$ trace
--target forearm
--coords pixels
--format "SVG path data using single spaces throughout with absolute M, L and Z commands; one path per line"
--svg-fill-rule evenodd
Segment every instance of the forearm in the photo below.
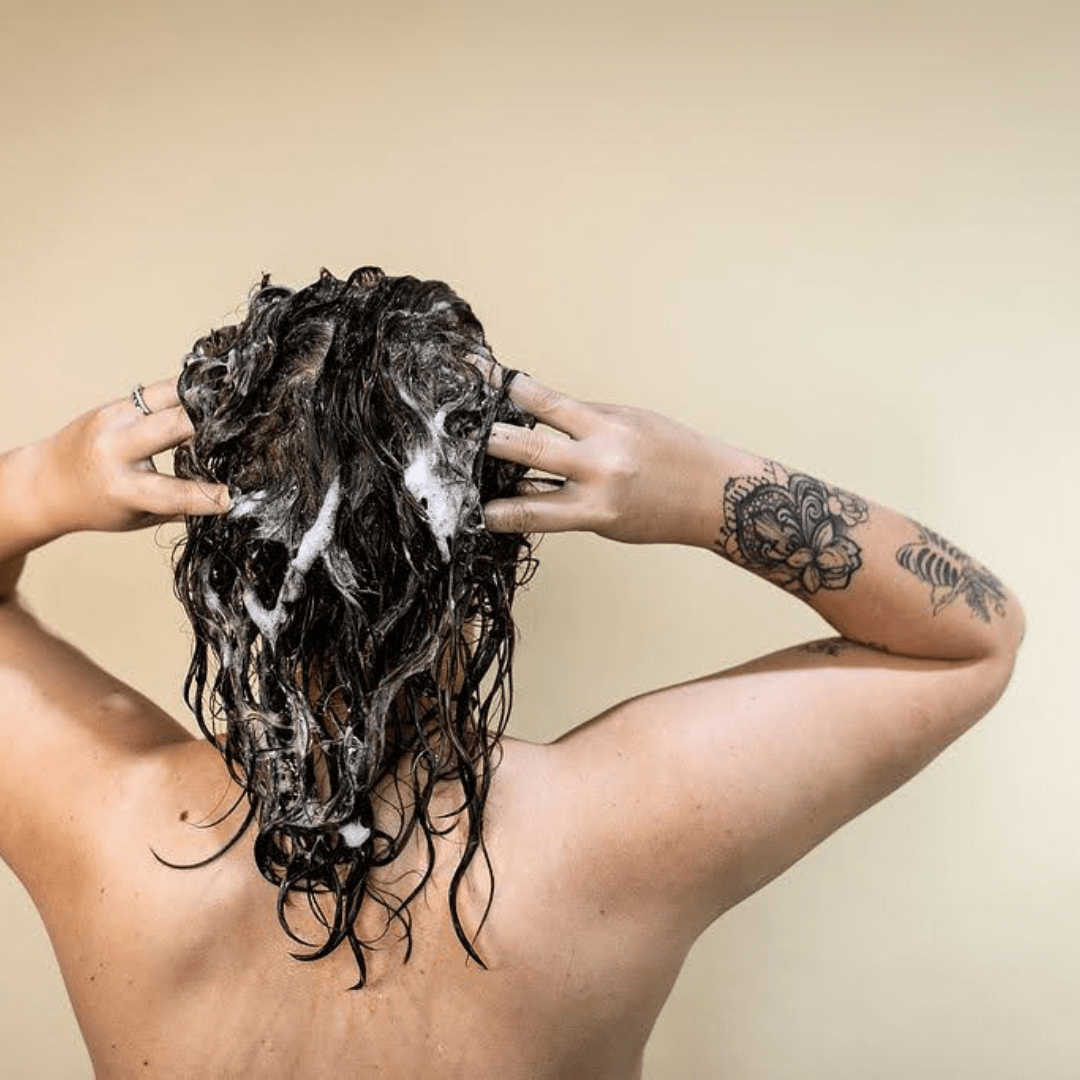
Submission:
M 845 637 L 898 654 L 946 659 L 968 659 L 1015 651 L 1024 628 L 1020 604 L 992 573 L 933 531 L 895 511 L 796 471 L 719 443 L 711 443 L 711 457 L 700 466 L 712 472 L 711 493 L 715 533 L 701 533 L 693 540 L 804 600 Z
M 1019 604 L 994 575 L 943 538 L 893 510 L 709 438 L 662 415 L 635 407 L 580 402 L 519 374 L 510 386 L 511 399 L 552 431 L 494 424 L 486 453 L 565 479 L 555 490 L 540 489 L 490 501 L 483 510 L 488 529 L 519 533 L 588 530 L 610 539 L 631 543 L 679 543 L 710 549 L 806 601 L 846 638 L 905 656 L 950 660 L 1012 658 L 1023 633 L 1023 617 Z

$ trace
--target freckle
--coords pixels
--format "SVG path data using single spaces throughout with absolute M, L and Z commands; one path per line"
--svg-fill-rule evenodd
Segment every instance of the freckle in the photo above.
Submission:
M 90 978 L 90 982 L 95 982 L 96 978 L 96 976 L 91 974 Z

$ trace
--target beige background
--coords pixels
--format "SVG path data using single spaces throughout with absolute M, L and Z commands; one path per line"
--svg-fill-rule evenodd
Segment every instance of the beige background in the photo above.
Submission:
M 232 317 L 261 270 L 302 285 L 324 264 L 342 275 L 361 263 L 450 280 L 474 305 L 499 356 L 576 395 L 644 404 L 918 515 L 990 564 L 1026 601 L 1029 636 L 1015 681 L 990 718 L 917 779 L 715 926 L 695 951 L 648 1047 L 647 1076 L 765 1080 L 1073 1078 L 1080 1074 L 1080 940 L 1077 515 L 1080 391 L 1076 370 L 1080 180 L 1080 5 L 1073 3 L 504 3 L 132 3 L 0 3 L 0 352 L 4 374 L 0 437 L 6 446 L 40 437 L 78 411 L 174 371 L 194 336 Z M 523 605 L 517 732 L 544 739 L 618 699 L 820 633 L 823 626 L 802 607 L 706 553 L 617 547 L 588 537 L 551 537 L 541 546 L 542 569 Z M 69 537 L 34 558 L 25 585 L 37 607 L 100 661 L 178 713 L 188 643 L 168 579 L 168 534 Z M 86 1077 L 90 1070 L 46 938 L 19 886 L 5 873 L 0 889 L 0 1073 L 15 1077 Z

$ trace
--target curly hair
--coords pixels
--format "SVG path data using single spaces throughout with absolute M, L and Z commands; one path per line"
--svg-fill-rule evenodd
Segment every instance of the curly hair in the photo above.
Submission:
M 452 923 L 465 952 L 483 966 L 474 943 L 493 901 L 494 879 L 484 842 L 484 808 L 512 704 L 513 597 L 537 566 L 527 536 L 490 533 L 483 526 L 481 503 L 514 492 L 525 468 L 488 457 L 483 451 L 494 421 L 534 424 L 506 395 L 513 371 L 495 380 L 492 354 L 472 309 L 443 282 L 386 276 L 376 267 L 361 267 L 343 281 L 324 269 L 317 281 L 299 290 L 271 284 L 267 274 L 252 291 L 244 320 L 202 336 L 186 357 L 177 388 L 196 433 L 173 456 L 177 476 L 227 484 L 234 504 L 226 515 L 189 518 L 175 558 L 175 588 L 194 629 L 194 649 L 183 692 L 203 734 L 218 748 L 249 801 L 245 821 L 218 858 L 255 823 L 254 859 L 263 876 L 278 887 L 278 919 L 289 938 L 310 950 L 292 955 L 315 961 L 348 942 L 358 969 L 357 989 L 366 982 L 366 948 L 354 925 L 365 899 L 385 907 L 387 925 L 400 921 L 409 959 L 412 944 L 410 904 L 433 874 L 435 836 L 447 834 L 464 814 L 467 838 L 447 894 Z M 393 862 L 420 828 L 427 866 L 419 882 L 403 897 L 375 885 L 370 872 Z M 457 891 L 478 852 L 487 870 L 488 903 L 471 940 L 460 920 Z M 326 934 L 322 942 L 306 941 L 290 926 L 288 900 L 303 896 Z M 446 781 L 458 786 L 460 801 L 448 825 L 432 812 L 432 794 Z M 388 777 L 395 793 L 396 828 L 375 812 L 378 784 Z

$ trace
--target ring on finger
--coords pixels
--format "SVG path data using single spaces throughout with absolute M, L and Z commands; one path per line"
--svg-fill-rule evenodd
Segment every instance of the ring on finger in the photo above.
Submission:
M 145 386 L 138 382 L 133 388 L 130 395 L 133 404 L 142 412 L 144 416 L 149 416 L 153 411 L 146 402 L 144 395 Z

